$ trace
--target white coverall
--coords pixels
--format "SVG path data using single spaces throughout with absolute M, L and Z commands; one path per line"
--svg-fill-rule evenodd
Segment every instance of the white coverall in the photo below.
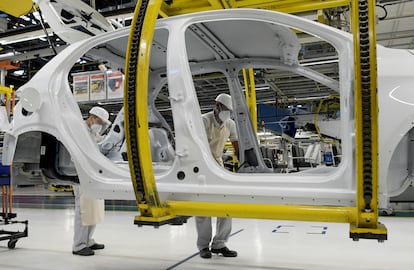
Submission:
M 75 206 L 74 229 L 74 234 L 73 251 L 79 251 L 84 248 L 89 247 L 96 243 L 92 237 L 96 227 L 96 224 L 103 222 L 104 216 L 104 200 L 100 199 L 94 199 L 88 198 L 84 195 L 80 186 L 78 185 L 73 186 L 75 200 Z M 97 138 L 90 128 L 88 128 L 90 134 L 95 141 Z
M 216 120 L 213 111 L 202 115 L 202 118 L 206 131 L 211 152 L 213 156 L 220 165 L 223 166 L 222 154 L 226 142 L 229 137 L 231 141 L 237 141 L 237 136 L 236 127 L 234 121 L 230 119 L 225 122 L 220 126 Z M 211 217 L 195 217 L 197 233 L 198 233 L 197 246 L 199 250 L 206 248 L 208 248 L 212 237 L 212 221 Z M 219 249 L 224 248 L 227 241 L 230 235 L 231 231 L 232 222 L 231 218 L 219 218 L 218 216 L 216 224 L 216 233 L 213 239 L 211 246 L 212 249 Z

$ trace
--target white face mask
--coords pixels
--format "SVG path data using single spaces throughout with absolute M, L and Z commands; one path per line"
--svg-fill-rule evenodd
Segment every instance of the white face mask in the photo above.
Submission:
M 230 119 L 231 112 L 229 111 L 220 111 L 218 115 L 219 118 L 223 123 Z
M 94 123 L 90 126 L 90 128 L 93 134 L 99 134 L 102 128 L 102 125 Z

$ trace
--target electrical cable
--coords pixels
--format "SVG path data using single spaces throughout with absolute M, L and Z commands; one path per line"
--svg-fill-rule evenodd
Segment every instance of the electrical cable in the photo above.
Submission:
M 378 17 L 379 20 L 383 20 L 388 16 L 388 12 L 386 8 L 384 7 L 387 5 L 381 5 L 377 4 L 376 6 L 382 9 L 383 9 L 383 10 L 385 13 L 386 14 L 380 17 Z
M 38 11 L 40 19 L 40 21 L 39 21 L 46 36 L 46 38 L 50 47 L 51 47 L 55 55 L 57 55 L 57 52 L 55 47 L 51 41 L 49 35 L 45 26 L 45 24 L 42 14 L 41 10 L 39 9 Z M 34 6 L 33 5 L 33 9 L 36 10 Z

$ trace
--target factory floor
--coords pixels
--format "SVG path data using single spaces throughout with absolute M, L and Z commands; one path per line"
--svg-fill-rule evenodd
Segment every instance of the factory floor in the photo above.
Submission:
M 14 211 L 18 215 L 14 219 L 19 221 L 28 220 L 29 236 L 19 239 L 14 249 L 8 249 L 6 241 L 0 241 L 0 269 L 47 270 L 66 269 L 87 270 L 166 269 L 187 270 L 202 269 L 208 270 L 231 269 L 269 269 L 284 270 L 363 269 L 376 270 L 385 269 L 412 270 L 414 265 L 414 217 L 380 217 L 381 223 L 385 224 L 388 230 L 388 240 L 382 243 L 372 240 L 362 240 L 355 242 L 348 237 L 349 231 L 349 224 L 301 222 L 271 220 L 233 219 L 233 230 L 227 246 L 238 251 L 238 258 L 226 258 L 214 255 L 211 259 L 201 259 L 196 248 L 196 235 L 194 218 L 190 218 L 187 223 L 181 226 L 164 225 L 157 229 L 150 227 L 138 227 L 132 223 L 136 213 L 128 202 L 116 206 L 117 202 L 107 203 L 104 223 L 98 225 L 94 237 L 97 242 L 105 244 L 105 249 L 96 251 L 96 256 L 86 257 L 72 255 L 73 220 L 74 216 L 73 199 L 69 193 L 63 194 L 15 195 Z M 0 226 L 2 230 L 22 230 L 24 225 L 19 223 Z

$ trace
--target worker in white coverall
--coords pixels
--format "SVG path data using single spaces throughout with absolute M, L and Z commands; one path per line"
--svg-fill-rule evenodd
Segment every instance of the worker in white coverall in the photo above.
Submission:
M 94 250 L 100 249 L 104 249 L 104 245 L 96 243 L 92 237 L 96 227 L 96 224 L 103 222 L 104 214 L 104 200 L 100 199 L 87 198 L 84 194 L 81 186 L 77 185 L 73 187 L 75 198 L 74 238 L 73 249 L 72 253 L 75 255 L 90 256 L 95 254 Z M 93 139 L 98 142 L 104 138 L 100 133 L 108 127 L 111 123 L 109 120 L 109 113 L 104 109 L 100 107 L 94 107 L 89 111 L 90 115 L 85 122 L 88 128 L 89 133 Z
M 223 166 L 222 156 L 225 144 L 228 139 L 232 142 L 235 153 L 238 157 L 238 144 L 236 126 L 234 121 L 230 117 L 231 111 L 233 110 L 231 96 L 227 94 L 219 94 L 215 100 L 216 102 L 213 111 L 203 114 L 202 117 L 206 132 L 211 152 L 216 161 L 222 166 Z M 237 252 L 227 248 L 225 244 L 230 236 L 232 223 L 231 218 L 217 218 L 216 227 L 216 233 L 211 244 L 211 251 L 210 248 L 210 244 L 212 237 L 212 217 L 195 217 L 197 233 L 198 233 L 197 246 L 200 252 L 200 257 L 205 258 L 211 258 L 212 253 L 220 254 L 225 257 L 237 257 Z

